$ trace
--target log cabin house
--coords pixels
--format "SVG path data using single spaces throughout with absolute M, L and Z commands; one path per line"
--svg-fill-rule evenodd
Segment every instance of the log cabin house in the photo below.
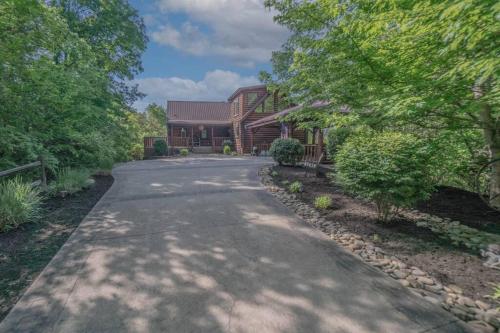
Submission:
M 294 124 L 282 122 L 282 118 L 292 112 L 299 110 L 301 106 L 283 107 L 277 93 L 270 93 L 264 84 L 237 89 L 226 101 L 220 102 L 186 101 L 167 101 L 167 143 L 170 148 L 177 149 L 185 148 L 199 153 L 222 152 L 224 145 L 230 142 L 234 150 L 239 154 L 261 154 L 268 151 L 272 142 L 277 138 L 297 138 L 305 147 L 307 157 L 313 156 L 317 157 L 321 155 L 323 148 L 322 130 L 318 129 L 310 132 L 294 128 Z M 152 149 L 153 138 L 145 138 L 145 151 Z M 327 104 L 316 103 L 311 107 L 322 107 Z

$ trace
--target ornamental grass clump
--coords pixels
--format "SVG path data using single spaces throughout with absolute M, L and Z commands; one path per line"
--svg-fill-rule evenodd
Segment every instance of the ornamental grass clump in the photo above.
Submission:
M 314 202 L 314 206 L 319 209 L 327 209 L 331 207 L 332 205 L 332 200 L 330 196 L 326 195 L 322 195 L 317 197 L 316 197 Z
M 51 192 L 55 194 L 58 193 L 72 194 L 77 192 L 92 185 L 93 181 L 90 177 L 90 172 L 86 169 L 82 169 L 62 168 L 56 175 L 56 179 L 50 186 Z
M 289 191 L 292 193 L 297 193 L 302 192 L 303 188 L 303 185 L 299 181 L 295 181 L 289 185 Z
M 183 149 L 180 150 L 180 155 L 186 157 L 184 156 L 188 156 L 189 152 L 188 149 L 183 148 Z
M 281 165 L 285 164 L 295 166 L 302 158 L 304 154 L 304 148 L 300 142 L 296 139 L 277 139 L 273 141 L 269 153 L 278 164 Z
M 40 217 L 41 208 L 40 210 L 42 198 L 38 189 L 34 188 L 31 184 L 25 183 L 18 177 L 0 183 L 0 232 L 8 231 L 17 227 L 22 224 L 29 222 L 34 221 Z
M 226 155 L 230 155 L 231 153 L 231 147 L 229 145 L 225 145 L 223 149 L 223 153 Z
M 396 214 L 399 208 L 413 206 L 417 201 L 427 199 L 433 189 L 431 175 L 432 167 L 428 152 L 422 142 L 415 135 L 397 132 L 366 132 L 350 136 L 342 146 L 335 157 L 336 172 L 336 178 L 346 190 L 360 197 L 373 201 L 376 205 L 379 221 L 387 221 Z

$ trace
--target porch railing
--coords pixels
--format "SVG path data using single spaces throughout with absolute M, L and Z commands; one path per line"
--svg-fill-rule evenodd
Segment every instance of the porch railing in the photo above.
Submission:
M 304 153 L 303 160 L 313 160 L 319 157 L 319 146 L 315 144 L 304 144 Z
M 191 146 L 191 138 L 189 137 L 171 137 L 171 141 L 173 141 L 168 144 L 173 147 L 187 147 Z
M 232 140 L 231 139 L 230 137 L 213 137 L 213 146 L 218 147 L 222 147 L 224 142 L 224 141 L 228 140 Z
M 266 152 L 270 150 L 271 144 L 269 143 L 260 143 L 255 145 L 257 148 L 257 154 L 261 154 L 261 152 Z

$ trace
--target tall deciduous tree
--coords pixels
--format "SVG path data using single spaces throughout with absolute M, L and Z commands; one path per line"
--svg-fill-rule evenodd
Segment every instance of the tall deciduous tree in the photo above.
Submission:
M 130 122 L 135 120 L 126 105 L 130 96 L 128 92 L 116 88 L 122 83 L 121 78 L 128 78 L 140 69 L 139 51 L 143 48 L 144 37 L 141 24 L 134 25 L 121 22 L 128 28 L 118 33 L 112 34 L 113 27 L 107 26 L 107 20 L 96 23 L 94 15 L 87 16 L 88 25 L 109 33 L 106 37 L 96 32 L 96 40 L 90 32 L 86 37 L 62 15 L 63 9 L 57 6 L 48 6 L 46 2 L 35 0 L 19 1 L 7 0 L 0 2 L 0 140 L 0 168 L 31 161 L 39 153 L 47 154 L 50 160 L 65 165 L 92 166 L 98 164 L 100 159 L 122 160 L 129 157 L 129 149 L 137 139 L 136 133 L 131 133 L 130 129 L 137 128 Z M 119 21 L 127 12 L 126 8 L 118 5 L 117 1 L 97 1 L 104 8 L 95 10 L 114 18 L 115 29 L 120 29 Z M 131 41 L 124 38 L 128 32 L 131 36 Z M 136 41 L 134 35 L 141 40 Z
M 458 131 L 476 129 L 481 130 L 491 160 L 500 158 L 500 123 L 498 75 L 500 62 L 498 39 L 500 7 L 497 1 L 481 0 L 415 1 L 323 0 L 313 1 L 267 0 L 266 4 L 278 11 L 276 21 L 288 27 L 293 33 L 283 50 L 274 54 L 273 61 L 275 75 L 282 88 L 302 102 L 307 102 L 319 99 L 332 101 L 332 107 L 347 105 L 364 120 L 375 126 L 410 126 L 414 128 Z M 490 176 L 490 195 L 492 205 L 500 207 L 500 163 L 495 163 Z
M 49 2 L 57 8 L 61 8 L 61 14 L 66 20 L 71 31 L 75 33 L 86 41 L 91 46 L 99 66 L 106 72 L 113 83 L 114 90 L 128 98 L 128 103 L 140 96 L 136 87 L 131 87 L 123 82 L 125 78 L 129 80 L 142 71 L 141 56 L 146 48 L 147 40 L 144 23 L 137 11 L 125 0 L 111 0 L 107 1 L 97 0 L 53 0 Z
M 166 136 L 167 130 L 167 119 L 166 112 L 165 108 L 155 103 L 152 103 L 147 106 L 145 110 L 145 121 L 144 130 L 146 136 Z

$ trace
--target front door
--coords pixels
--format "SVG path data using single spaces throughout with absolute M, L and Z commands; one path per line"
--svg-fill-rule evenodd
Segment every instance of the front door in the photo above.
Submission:
M 209 129 L 203 126 L 199 126 L 199 127 L 194 129 L 193 137 L 195 146 L 211 146 L 211 140 L 210 133 Z

